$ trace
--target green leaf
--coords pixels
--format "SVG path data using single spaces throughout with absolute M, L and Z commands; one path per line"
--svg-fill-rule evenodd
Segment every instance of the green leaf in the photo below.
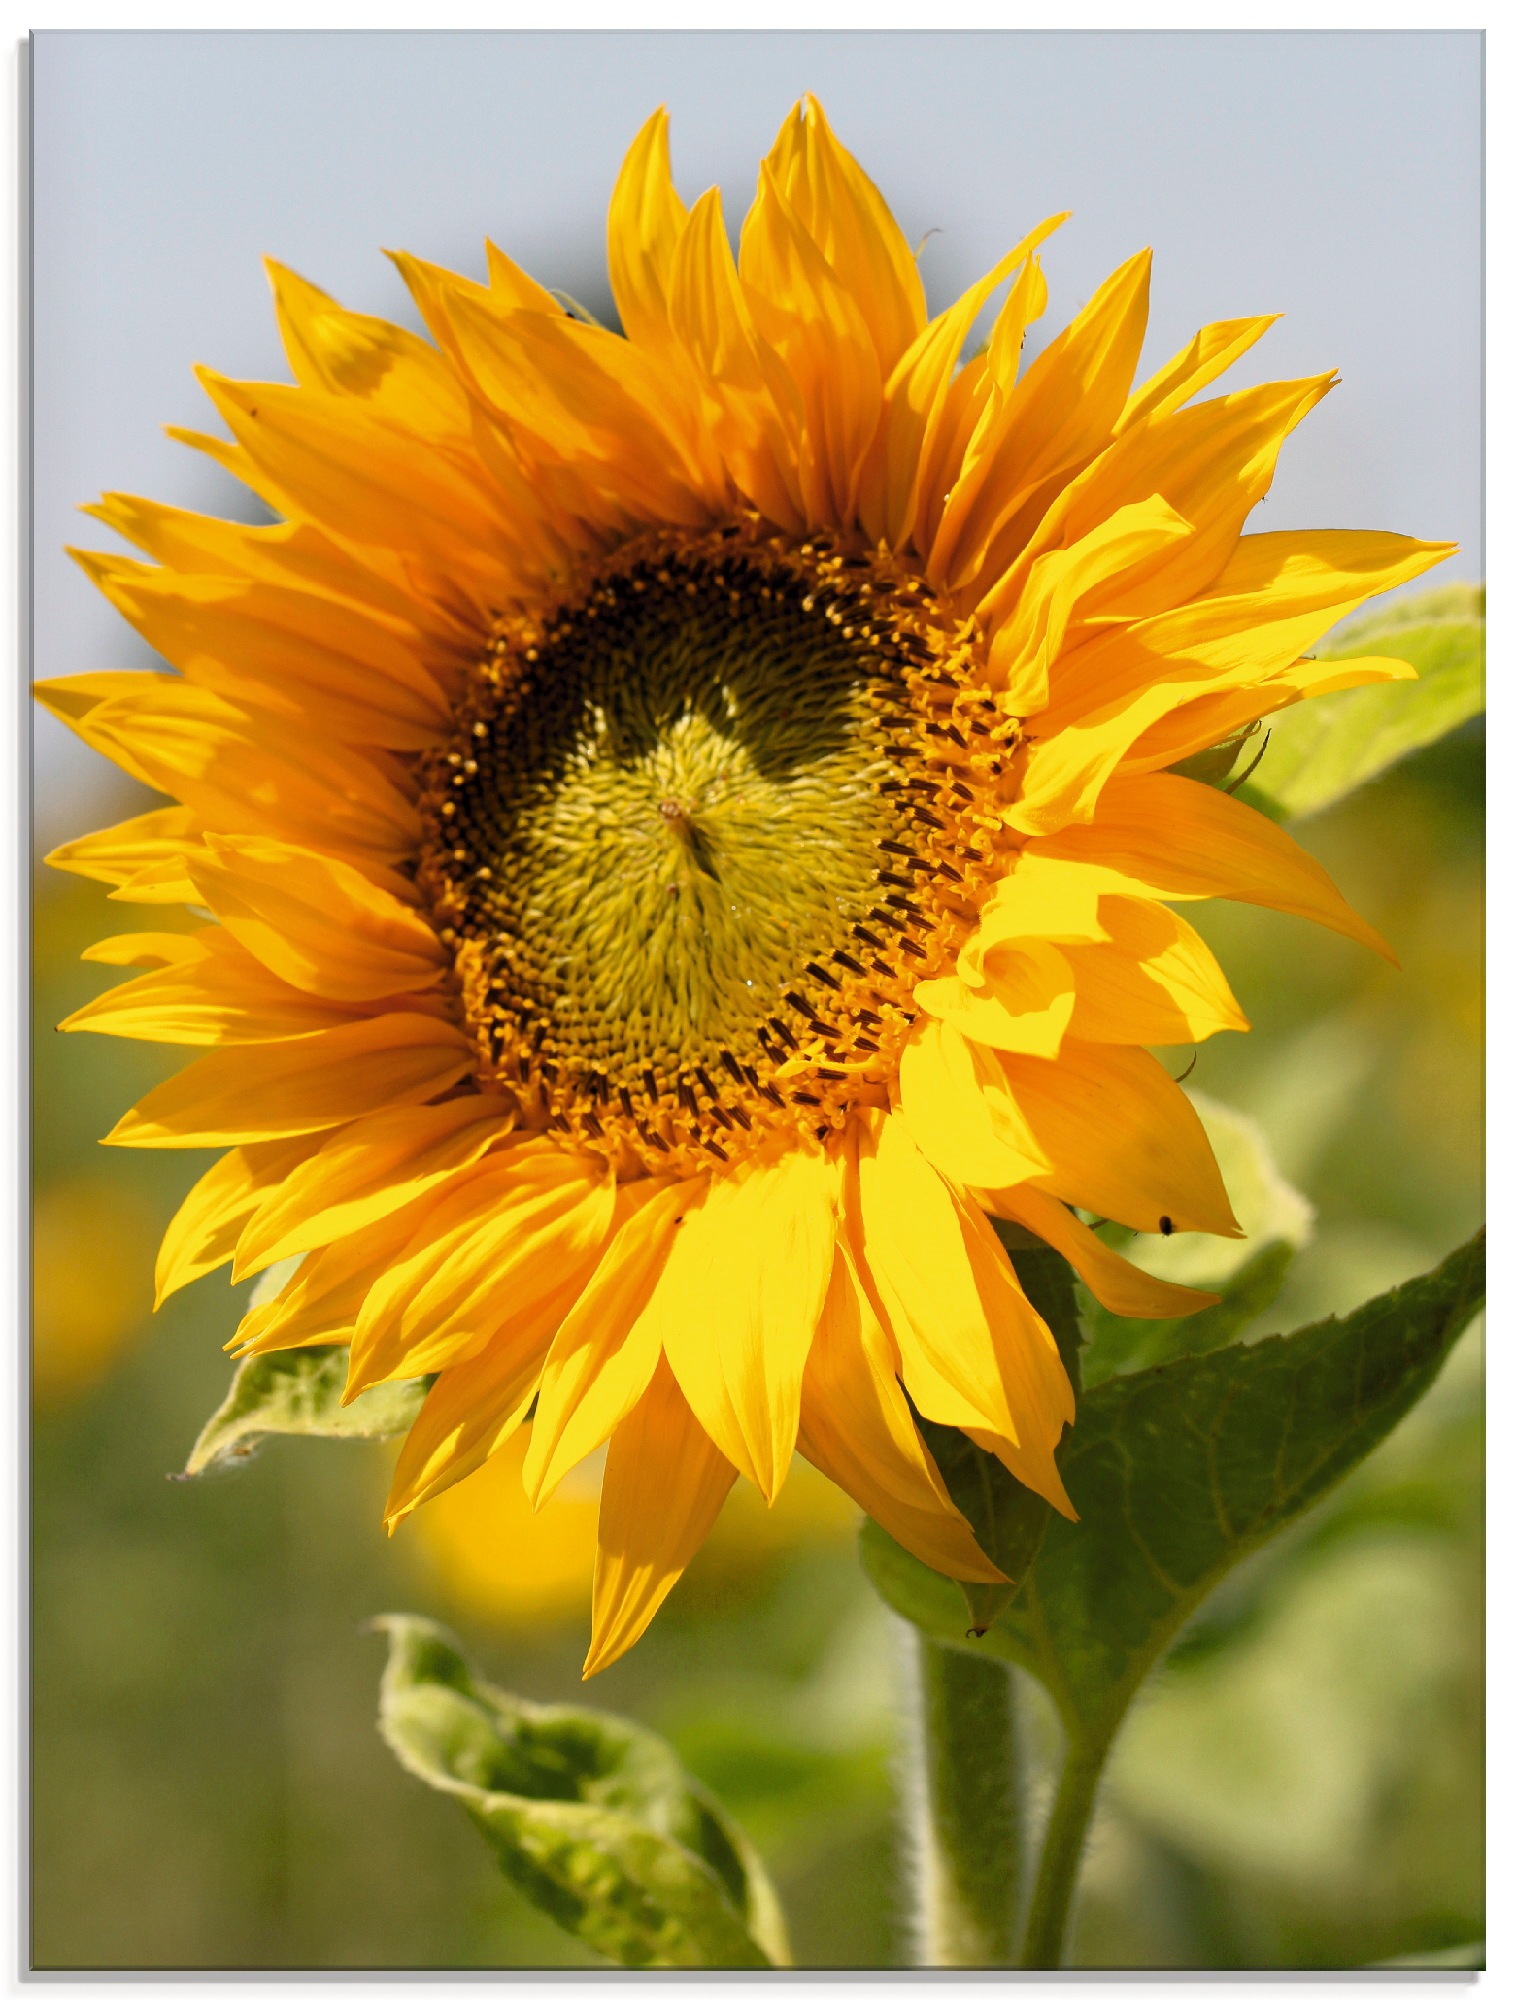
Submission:
M 1413 752 L 1441 738 L 1483 710 L 1485 650 L 1483 587 L 1454 585 L 1423 594 L 1383 612 L 1353 621 L 1317 652 L 1321 660 L 1383 655 L 1408 661 L 1420 676 L 1416 682 L 1380 683 L 1302 702 L 1266 720 L 1269 740 L 1266 755 L 1238 796 L 1276 818 L 1297 819 L 1323 810 Z
M 507 1877 L 563 1928 L 624 1967 L 757 1968 L 790 1962 L 781 1909 L 751 1843 L 659 1737 L 615 1716 L 579 1706 L 539 1706 L 478 1681 L 445 1629 L 424 1618 L 393 1615 L 374 1621 L 388 1635 L 389 1655 L 381 1687 L 379 1730 L 401 1765 L 428 1785 L 457 1799 L 475 1820 Z
M 864 1566 L 889 1603 L 936 1638 L 1001 1654 L 1034 1672 L 1053 1694 L 1080 1757 L 1109 1742 L 1141 1680 L 1204 1597 L 1235 1564 L 1294 1519 L 1367 1455 L 1429 1387 L 1457 1336 L 1483 1303 L 1482 1233 L 1436 1268 L 1339 1319 L 1104 1382 L 1087 1392 L 1058 1462 L 1080 1520 L 1052 1519 L 1029 1577 L 1015 1600 L 980 1642 L 964 1637 L 955 1587 L 901 1550 L 871 1522 L 862 1531 Z
M 1127 1374 L 1187 1356 L 1209 1353 L 1230 1343 L 1275 1301 L 1295 1255 L 1293 1244 L 1276 1240 L 1255 1253 L 1226 1281 L 1218 1304 L 1182 1319 L 1134 1320 L 1113 1315 L 1089 1297 L 1085 1316 L 1091 1335 L 1084 1366 L 1086 1381 L 1091 1387 L 1117 1374 Z
M 344 1346 L 304 1348 L 252 1356 L 238 1364 L 228 1395 L 203 1428 L 188 1458 L 184 1476 L 196 1476 L 213 1467 L 247 1459 L 266 1436 L 280 1434 L 353 1439 L 383 1438 L 407 1431 L 419 1410 L 429 1384 L 427 1379 L 378 1385 L 364 1392 L 344 1408 L 341 1402 L 347 1379 L 348 1349 Z

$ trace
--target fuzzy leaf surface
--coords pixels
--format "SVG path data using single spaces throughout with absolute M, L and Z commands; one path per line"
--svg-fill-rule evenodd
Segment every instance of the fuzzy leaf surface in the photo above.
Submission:
M 426 1380 L 376 1385 L 344 1408 L 341 1401 L 347 1378 L 348 1349 L 343 1346 L 303 1348 L 248 1357 L 238 1365 L 226 1398 L 200 1432 L 184 1469 L 187 1477 L 248 1458 L 267 1436 L 282 1434 L 351 1439 L 380 1439 L 407 1431 L 419 1410 L 428 1385 Z
M 709 1794 L 687 1774 L 663 1739 L 616 1716 L 580 1706 L 538 1706 L 479 1681 L 445 1629 L 424 1618 L 394 1615 L 375 1621 L 388 1637 L 389 1655 L 381 1686 L 379 1730 L 402 1766 L 429 1786 L 458 1800 L 476 1822 L 508 1879 L 564 1929 L 622 1967 L 759 1968 L 789 1961 L 778 1900 L 748 1839 Z

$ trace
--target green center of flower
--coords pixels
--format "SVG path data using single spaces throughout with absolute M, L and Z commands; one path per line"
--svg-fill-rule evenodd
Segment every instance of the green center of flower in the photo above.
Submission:
M 550 618 L 504 627 L 470 687 L 454 744 L 429 770 L 421 884 L 458 966 L 466 1014 L 487 1068 L 583 1142 L 627 1145 L 650 1166 L 691 1148 L 725 1161 L 776 1122 L 823 1132 L 844 1096 L 876 1091 L 909 1018 L 908 989 L 957 942 L 939 904 L 980 857 L 932 850 L 962 828 L 933 811 L 948 765 L 928 773 L 920 684 L 943 685 L 935 658 L 942 631 L 919 583 L 814 541 L 793 547 L 737 530 L 699 537 L 662 535 L 628 546 Z

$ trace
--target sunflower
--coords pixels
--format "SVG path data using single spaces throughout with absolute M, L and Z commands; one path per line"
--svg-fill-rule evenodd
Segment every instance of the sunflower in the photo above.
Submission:
M 86 956 L 140 971 L 63 1025 L 208 1049 L 120 1119 L 107 1144 L 224 1149 L 168 1227 L 157 1269 L 160 1297 L 230 1261 L 234 1279 L 299 1260 L 236 1330 L 236 1352 L 347 1344 L 349 1397 L 396 1378 L 434 1378 L 396 1463 L 389 1526 L 480 1467 L 530 1421 L 522 1476 L 535 1503 L 606 1443 L 588 1675 L 643 1633 L 741 1476 L 772 1501 L 797 1449 L 936 1570 L 970 1581 L 999 1577 L 946 1493 L 915 1418 L 959 1427 L 1065 1514 L 1054 1450 L 1075 1406 L 1054 1339 L 1023 1293 L 990 1218 L 1005 1218 L 1058 1250 L 1113 1312 L 1170 1317 L 1209 1301 L 1130 1267 L 1074 1211 L 1148 1231 L 1238 1232 L 1199 1119 L 1152 1049 L 1248 1025 L 1208 949 L 1172 904 L 1219 895 L 1288 910 L 1386 950 L 1285 832 L 1177 765 L 1303 697 L 1412 672 L 1397 660 L 1315 661 L 1307 649 L 1344 614 L 1450 552 L 1383 532 L 1241 533 L 1289 432 L 1333 385 L 1327 374 L 1193 400 L 1268 328 L 1266 316 L 1214 323 L 1137 388 L 1151 259 L 1133 256 L 1023 371 L 1023 340 L 1046 304 L 1041 223 L 935 319 L 900 228 L 812 99 L 794 109 L 767 158 L 733 258 L 716 189 L 687 210 L 674 189 L 661 111 L 632 144 L 608 212 L 617 334 L 542 287 L 491 244 L 487 285 L 396 255 L 431 339 L 347 310 L 287 269 L 269 266 L 294 386 L 199 376 L 232 438 L 176 433 L 243 481 L 278 519 L 251 528 L 112 493 L 90 511 L 148 558 L 79 552 L 84 569 L 173 671 L 83 674 L 40 691 L 84 740 L 173 802 L 50 856 L 136 905 L 183 904 L 209 922 L 112 938 Z M 1005 286 L 987 343 L 964 359 L 971 330 Z

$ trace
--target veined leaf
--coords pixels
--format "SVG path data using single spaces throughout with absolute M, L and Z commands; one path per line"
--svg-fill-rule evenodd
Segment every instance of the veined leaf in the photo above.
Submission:
M 1428 1388 L 1455 1340 L 1482 1305 L 1484 1244 L 1481 1233 L 1434 1269 L 1337 1320 L 1109 1380 L 1087 1392 L 1058 1462 L 1080 1521 L 1051 1520 L 1025 1586 L 981 1641 L 966 1637 L 956 1587 L 903 1552 L 872 1522 L 862 1532 L 864 1566 L 890 1605 L 938 1639 L 1012 1658 L 1044 1681 L 1070 1732 L 1070 1755 L 1098 1761 L 1142 1679 L 1203 1598 L 1235 1564 L 1294 1519 L 1366 1456 Z
M 483 1833 L 504 1873 L 560 1926 L 623 1967 L 754 1968 L 790 1962 L 779 1901 L 750 1842 L 658 1736 L 610 1714 L 583 1707 L 535 1705 L 477 1680 L 445 1629 L 424 1618 L 391 1615 L 375 1622 L 388 1635 L 389 1655 L 381 1686 L 379 1730 L 401 1764 L 428 1785 L 459 1800 Z
M 1276 819 L 1298 819 L 1325 809 L 1413 752 L 1441 738 L 1483 710 L 1485 651 L 1484 594 L 1481 586 L 1454 585 L 1420 595 L 1386 611 L 1355 620 L 1317 650 L 1320 659 L 1343 659 L 1373 655 L 1404 659 L 1417 669 L 1418 681 L 1376 684 L 1302 702 L 1267 720 L 1268 752 L 1238 795 Z
M 186 1463 L 185 1476 L 195 1476 L 217 1465 L 248 1459 L 265 1437 L 277 1434 L 356 1439 L 382 1438 L 406 1432 L 419 1410 L 430 1379 L 376 1385 L 344 1408 L 341 1401 L 347 1382 L 347 1347 L 306 1347 L 252 1356 L 239 1363 L 225 1400 L 204 1426 Z
M 1256 1252 L 1225 1282 L 1219 1302 L 1186 1318 L 1163 1320 L 1134 1320 L 1111 1314 L 1085 1293 L 1084 1320 L 1091 1336 L 1083 1368 L 1091 1388 L 1117 1374 L 1127 1374 L 1184 1357 L 1208 1353 L 1229 1344 L 1270 1306 L 1279 1293 L 1296 1251 L 1291 1243 L 1277 1239 Z

